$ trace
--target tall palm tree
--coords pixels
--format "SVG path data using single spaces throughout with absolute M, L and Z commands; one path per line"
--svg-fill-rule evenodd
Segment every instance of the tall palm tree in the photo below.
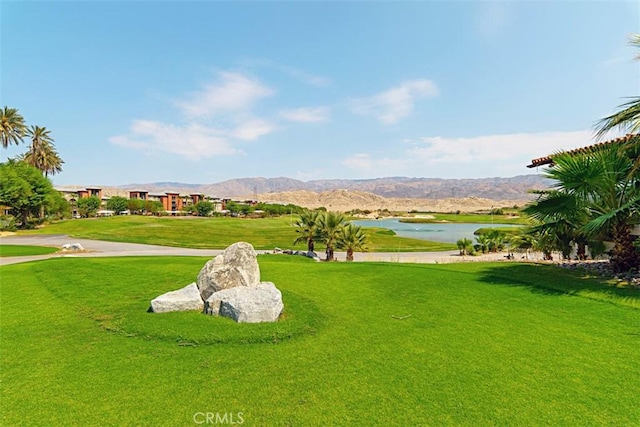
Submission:
M 305 210 L 300 214 L 300 218 L 294 223 L 298 236 L 294 242 L 294 244 L 303 242 L 306 243 L 309 252 L 314 252 L 315 246 L 315 240 L 319 238 L 320 215 L 320 211 Z
M 326 247 L 326 257 L 325 261 L 330 261 L 334 260 L 334 252 L 336 244 L 340 238 L 344 226 L 346 221 L 344 215 L 334 212 L 327 212 L 319 216 L 319 228 L 320 238 Z
M 337 248 L 346 250 L 346 261 L 350 262 L 354 260 L 354 251 L 367 251 L 367 241 L 368 237 L 366 232 L 359 226 L 349 223 L 347 223 L 343 228 L 336 245 Z
M 56 151 L 53 143 L 54 141 L 50 135 L 50 131 L 44 127 L 32 126 L 26 131 L 31 141 L 31 143 L 27 152 L 20 158 L 29 164 L 39 169 L 46 176 L 55 174 L 61 171 L 63 162 Z
M 24 118 L 19 113 L 17 109 L 5 107 L 0 112 L 0 141 L 3 147 L 3 148 L 7 148 L 9 145 L 14 144 L 18 145 L 26 134 L 27 128 L 24 122 Z
M 554 188 L 570 197 L 575 197 L 587 212 L 588 220 L 579 230 L 587 237 L 608 234 L 614 243 L 611 255 L 611 264 L 615 272 L 623 272 L 640 267 L 640 254 L 634 245 L 634 238 L 631 234 L 632 227 L 640 222 L 640 176 L 634 168 L 633 151 L 629 147 L 637 148 L 639 135 L 629 145 L 623 146 L 607 145 L 596 151 L 579 155 L 572 155 L 565 153 L 554 156 L 554 167 L 548 169 L 544 175 L 556 181 Z

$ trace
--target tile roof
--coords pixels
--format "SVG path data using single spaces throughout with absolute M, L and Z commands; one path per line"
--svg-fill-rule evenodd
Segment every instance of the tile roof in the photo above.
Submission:
M 593 152 L 605 146 L 613 144 L 620 144 L 625 143 L 638 136 L 638 134 L 627 134 L 627 135 L 610 140 L 575 149 L 567 151 L 561 153 L 567 153 L 573 155 Z M 547 165 L 553 165 L 553 156 L 560 154 L 560 153 L 550 155 L 534 159 L 530 162 L 532 163 L 526 166 L 530 168 Z

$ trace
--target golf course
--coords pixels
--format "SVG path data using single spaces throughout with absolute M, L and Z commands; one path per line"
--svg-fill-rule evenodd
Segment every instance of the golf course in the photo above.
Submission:
M 4 425 L 195 425 L 207 422 L 265 425 L 634 425 L 640 420 L 640 410 L 633 397 L 640 391 L 640 372 L 636 367 L 640 351 L 640 291 L 608 280 L 547 265 L 513 262 L 434 264 L 316 262 L 303 257 L 261 254 L 258 258 L 263 280 L 274 282 L 282 292 L 285 308 L 278 323 L 244 324 L 195 312 L 147 313 L 149 303 L 155 296 L 193 282 L 207 257 L 61 257 L 0 267 L 2 280 L 0 291 L 2 338 L 0 342 L 2 391 L 0 423 Z M 100 238 L 102 233 L 117 241 L 120 222 L 140 221 L 128 240 L 148 243 L 166 235 L 153 226 L 186 227 L 171 243 L 178 247 L 198 238 L 188 220 L 131 218 L 61 222 L 27 234 L 73 232 L 78 236 Z M 238 239 L 269 246 L 254 237 L 281 220 L 234 220 L 239 228 Z M 195 220 L 203 230 L 228 227 L 222 222 Z M 283 244 L 293 237 L 281 234 Z M 31 254 L 24 246 L 17 254 Z

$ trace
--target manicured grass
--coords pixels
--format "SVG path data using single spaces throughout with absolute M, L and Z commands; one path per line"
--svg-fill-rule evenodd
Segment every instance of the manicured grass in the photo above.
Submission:
M 530 223 L 527 217 L 523 216 L 499 215 L 477 214 L 452 214 L 430 213 L 435 218 L 402 218 L 398 221 L 406 223 L 434 223 L 446 221 L 446 222 L 463 223 L 497 224 L 516 224 L 529 225 Z
M 304 244 L 292 245 L 297 235 L 289 217 L 258 219 L 226 218 L 186 218 L 127 216 L 62 221 L 48 225 L 41 229 L 24 232 L 22 234 L 67 234 L 73 237 L 91 239 L 195 248 L 223 249 L 238 241 L 247 241 L 260 250 L 269 250 L 275 247 L 286 248 L 307 249 Z M 453 250 L 457 247 L 452 244 L 397 237 L 391 230 L 378 229 L 370 232 L 371 242 L 368 247 L 372 251 L 432 251 Z M 319 243 L 316 248 L 322 251 L 323 246 Z
M 260 256 L 262 279 L 275 282 L 283 292 L 286 308 L 284 321 L 268 325 L 243 325 L 194 313 L 146 314 L 151 298 L 193 281 L 206 258 L 67 258 L 1 267 L 2 338 L 0 342 L 0 425 L 192 425 L 195 413 L 241 414 L 245 425 L 635 425 L 640 418 L 640 409 L 634 397 L 640 392 L 640 325 L 640 299 L 636 289 L 616 288 L 595 279 L 581 278 L 579 273 L 542 266 L 516 263 L 424 265 L 360 263 L 315 263 L 300 257 Z
M 523 228 L 519 227 L 482 227 L 474 231 L 474 235 L 478 235 L 487 233 L 491 231 L 500 231 L 504 233 L 508 236 L 510 235 L 514 235 L 518 234 L 522 232 Z
M 51 247 L 36 246 L 20 245 L 8 245 L 2 244 L 0 247 L 0 257 L 27 256 L 48 254 L 56 252 L 60 249 L 59 248 Z

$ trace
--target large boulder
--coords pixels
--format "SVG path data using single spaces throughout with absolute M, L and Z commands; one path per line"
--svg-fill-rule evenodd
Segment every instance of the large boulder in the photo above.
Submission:
M 225 316 L 232 319 L 239 323 L 249 323 L 272 322 L 277 321 L 284 307 L 281 293 L 272 282 L 263 282 L 253 286 L 243 286 L 226 289 L 213 293 L 205 302 L 205 314 Z
M 151 310 L 156 313 L 159 313 L 175 311 L 203 311 L 204 307 L 204 302 L 201 297 L 196 283 L 191 283 L 191 284 L 179 290 L 168 292 L 157 297 L 151 301 Z
M 260 272 L 256 252 L 251 244 L 244 242 L 237 242 L 226 248 L 224 252 L 208 262 L 204 266 L 199 273 L 197 279 L 197 285 L 203 300 L 207 299 L 214 293 L 223 290 L 241 286 L 244 287 L 257 285 L 260 281 Z

